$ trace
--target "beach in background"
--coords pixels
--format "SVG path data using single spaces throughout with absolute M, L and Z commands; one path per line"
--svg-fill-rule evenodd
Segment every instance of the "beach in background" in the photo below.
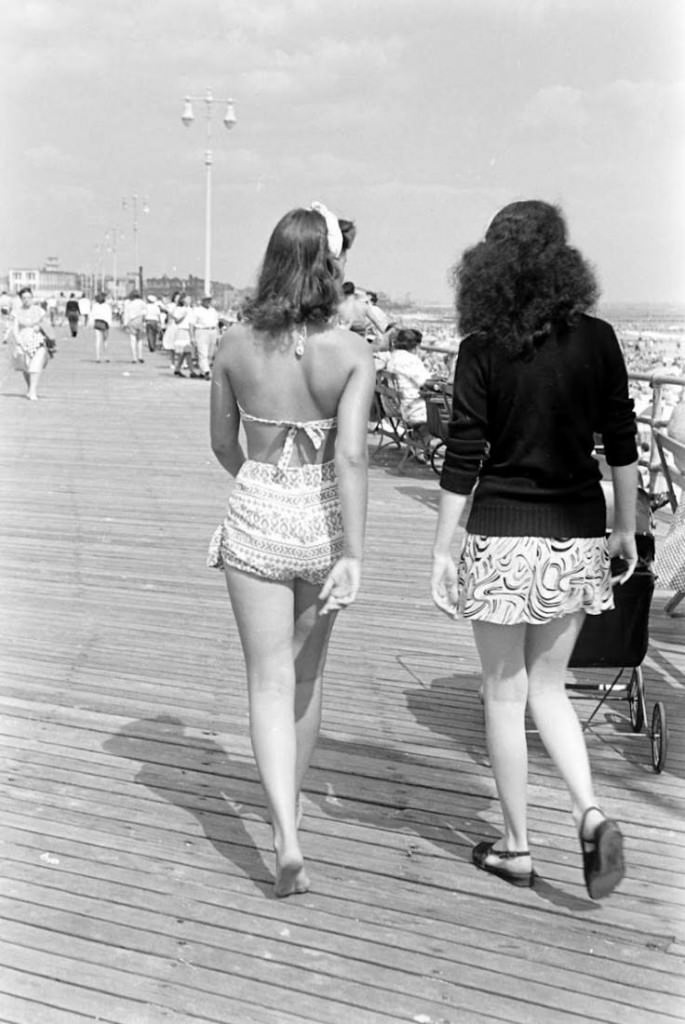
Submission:
M 612 324 L 621 343 L 631 372 L 652 373 L 656 372 L 685 377 L 685 305 L 636 303 L 600 304 L 595 313 Z M 426 306 L 397 310 L 397 316 L 403 325 L 417 327 L 423 331 L 425 345 L 458 345 L 459 336 L 456 328 L 454 308 L 450 306 Z

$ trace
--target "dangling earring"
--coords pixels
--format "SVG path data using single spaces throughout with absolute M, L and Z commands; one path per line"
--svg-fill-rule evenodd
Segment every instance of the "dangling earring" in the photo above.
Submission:
M 295 354 L 298 358 L 303 356 L 305 349 L 305 342 L 307 338 L 307 325 L 303 324 L 296 332 L 296 341 L 294 350 Z

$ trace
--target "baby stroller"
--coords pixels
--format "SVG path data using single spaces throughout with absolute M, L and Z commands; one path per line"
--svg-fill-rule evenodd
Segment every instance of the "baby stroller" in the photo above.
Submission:
M 633 576 L 623 585 L 616 585 L 614 589 L 615 608 L 602 614 L 586 617 L 569 663 L 570 669 L 618 669 L 617 674 L 608 682 L 596 677 L 591 681 L 574 680 L 567 684 L 567 689 L 574 692 L 594 692 L 602 695 L 583 728 L 588 729 L 604 704 L 611 699 L 627 701 L 631 726 L 635 734 L 641 733 L 648 718 L 643 674 L 641 664 L 646 654 L 649 640 L 649 613 L 656 579 L 652 569 L 655 551 L 649 496 L 641 489 L 638 493 L 638 517 L 636 537 L 638 564 Z M 652 766 L 657 773 L 665 767 L 668 747 L 668 735 L 665 704 L 658 700 L 652 710 L 651 725 L 646 731 L 650 743 Z M 612 563 L 612 577 L 621 573 L 621 564 L 616 559 Z
M 451 398 L 452 386 L 450 382 L 437 378 L 429 378 L 419 390 L 426 403 L 426 421 L 428 429 L 437 442 L 431 446 L 429 460 L 431 467 L 436 474 L 440 474 L 444 462 L 449 420 L 451 416 Z

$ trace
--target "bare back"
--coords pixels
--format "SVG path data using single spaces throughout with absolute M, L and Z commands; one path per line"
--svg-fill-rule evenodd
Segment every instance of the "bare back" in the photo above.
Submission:
M 365 433 L 374 379 L 373 363 L 368 344 L 353 333 L 339 328 L 309 328 L 301 356 L 296 354 L 296 337 L 286 334 L 275 338 L 241 324 L 230 329 L 224 337 L 215 362 L 214 374 L 213 415 L 220 410 L 237 432 L 241 409 L 249 415 L 243 419 L 249 459 L 267 462 L 277 462 L 289 424 L 336 420 L 338 430 L 351 439 L 359 434 L 361 422 Z M 326 432 L 324 443 L 317 450 L 309 443 L 305 431 L 298 436 L 293 452 L 293 464 L 328 461 L 333 457 L 337 433 L 334 427 Z M 273 422 L 254 422 L 252 417 Z

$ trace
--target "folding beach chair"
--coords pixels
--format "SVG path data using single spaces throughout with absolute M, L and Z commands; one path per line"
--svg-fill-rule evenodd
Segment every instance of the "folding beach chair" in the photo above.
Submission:
M 678 513 L 680 503 L 685 502 L 685 444 L 671 437 L 662 429 L 654 428 L 653 435 L 660 462 L 660 468 L 666 484 L 669 503 L 674 514 Z M 665 607 L 666 614 L 673 615 L 676 608 L 685 597 L 685 590 L 678 589 Z M 676 486 L 680 491 L 680 499 L 676 493 Z

